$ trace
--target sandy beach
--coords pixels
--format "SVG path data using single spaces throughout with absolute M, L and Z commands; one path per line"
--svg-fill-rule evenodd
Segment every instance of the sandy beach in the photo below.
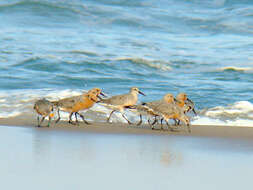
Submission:
M 176 135 L 189 136 L 212 137 L 219 137 L 243 139 L 253 139 L 253 127 L 224 126 L 204 125 L 191 125 L 191 134 L 187 130 L 187 126 L 179 126 L 175 129 L 179 129 L 174 132 L 169 131 L 166 125 L 164 125 L 164 130 L 160 130 L 160 124 L 156 125 L 153 131 L 149 125 L 145 124 L 138 126 L 134 124 L 130 125 L 122 123 L 117 123 L 95 122 L 91 122 L 91 125 L 87 125 L 81 122 L 77 126 L 69 124 L 67 121 L 61 121 L 56 124 L 52 121 L 50 128 L 46 127 L 40 127 L 48 130 L 59 130 L 76 131 L 94 133 L 104 133 L 113 134 L 117 133 L 124 134 L 143 134 L 166 135 Z M 4 118 L 0 118 L 0 125 L 11 126 L 36 127 L 37 122 L 35 118 L 30 115 L 23 115 L 22 117 Z M 43 125 L 47 125 L 47 121 L 44 121 Z
M 147 126 L 130 126 L 123 124 L 116 124 L 96 123 L 89 125 L 72 126 L 65 122 L 60 123 L 49 128 L 45 127 L 38 128 L 34 126 L 35 120 L 13 119 L 0 119 L 0 141 L 1 159 L 0 163 L 2 183 L 3 189 L 35 189 L 39 190 L 50 189 L 73 189 L 77 190 L 86 189 L 144 189 L 148 190 L 159 189 L 204 189 L 208 190 L 219 189 L 226 189 L 235 190 L 241 188 L 250 190 L 251 180 L 253 143 L 252 138 L 252 128 L 243 127 L 213 126 L 192 126 L 192 134 L 186 133 L 186 128 L 180 132 L 172 132 L 156 130 L 152 130 Z

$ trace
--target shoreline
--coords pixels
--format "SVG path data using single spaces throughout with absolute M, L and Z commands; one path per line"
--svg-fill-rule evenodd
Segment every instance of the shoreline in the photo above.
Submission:
M 52 121 L 50 128 L 46 127 L 36 128 L 39 129 L 52 130 L 57 131 L 61 130 L 70 131 L 94 133 L 115 134 L 136 134 L 163 135 L 176 135 L 185 136 L 208 137 L 227 138 L 244 139 L 253 140 L 253 127 L 224 126 L 200 125 L 191 125 L 191 133 L 189 133 L 186 126 L 178 126 L 179 131 L 176 132 L 168 130 L 166 125 L 164 125 L 165 130 L 160 130 L 160 125 L 155 125 L 156 130 L 152 130 L 150 126 L 146 124 L 138 126 L 134 124 L 130 125 L 122 123 L 91 122 L 91 125 L 87 125 L 82 122 L 77 126 L 69 124 L 67 121 L 61 121 L 56 124 Z M 36 118 L 30 119 L 26 119 L 28 117 L 21 116 L 17 117 L 7 118 L 0 118 L 0 126 L 19 127 L 35 127 L 37 123 Z M 47 124 L 47 121 L 44 121 L 43 126 Z

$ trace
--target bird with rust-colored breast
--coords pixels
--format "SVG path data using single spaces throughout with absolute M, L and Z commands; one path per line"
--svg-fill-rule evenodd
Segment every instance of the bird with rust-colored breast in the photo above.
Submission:
M 78 96 L 74 96 L 62 99 L 52 102 L 58 109 L 58 118 L 56 122 L 56 123 L 59 122 L 60 118 L 59 110 L 64 111 L 70 113 L 69 116 L 69 123 L 73 124 L 74 125 L 78 124 L 78 121 L 77 116 L 79 115 L 86 124 L 90 124 L 89 122 L 85 120 L 83 115 L 79 113 L 79 111 L 86 110 L 92 107 L 95 103 L 99 101 L 101 97 L 99 95 L 105 96 L 104 95 L 101 90 L 102 89 L 96 88 L 94 88 L 88 91 L 88 92 Z M 74 122 L 72 121 L 72 117 L 74 113 L 76 121 Z

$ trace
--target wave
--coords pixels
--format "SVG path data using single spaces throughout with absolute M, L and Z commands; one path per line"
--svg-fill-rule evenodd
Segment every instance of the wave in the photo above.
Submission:
M 52 57 L 32 57 L 18 63 L 12 65 L 13 68 L 20 68 L 28 70 L 38 71 L 51 72 L 57 72 L 62 69 L 60 69 L 61 65 L 54 61 L 57 61 L 57 59 Z
M 133 0 L 95 0 L 96 3 L 98 3 L 106 5 L 118 6 L 131 7 L 143 7 L 151 5 L 151 3 L 149 2 L 145 2 Z
M 249 67 L 242 67 L 230 66 L 226 66 L 228 67 L 223 67 L 217 70 L 220 71 L 228 71 L 243 72 L 252 72 L 253 70 L 253 68 Z
M 218 106 L 210 109 L 204 110 L 202 112 L 205 116 L 212 117 L 219 117 L 232 118 L 230 119 L 241 117 L 239 118 L 246 117 L 247 119 L 252 118 L 253 110 L 253 104 L 247 101 L 239 101 L 232 104 L 224 107 L 222 106 Z
M 188 31 L 188 33 L 202 32 L 213 33 L 219 32 L 230 33 L 237 33 L 239 32 L 252 33 L 251 25 L 252 9 L 244 6 L 238 8 L 234 8 L 232 15 L 230 10 L 224 9 L 211 9 L 207 7 L 200 8 L 195 11 L 189 8 L 188 4 L 183 3 L 169 3 L 157 4 L 151 1 L 147 2 L 125 1 L 126 0 L 118 1 L 107 1 L 101 0 L 84 2 L 80 0 L 73 1 L 67 0 L 63 1 L 59 0 L 10 0 L 5 3 L 0 3 L 0 10 L 7 14 L 21 12 L 29 16 L 25 18 L 32 20 L 35 14 L 37 20 L 37 15 L 44 18 L 43 22 L 40 22 L 41 25 L 50 26 L 59 25 L 63 27 L 73 27 L 73 24 L 82 25 L 96 25 L 101 28 L 110 26 L 110 28 L 116 26 L 129 28 L 131 27 L 145 29 L 147 32 L 154 31 L 179 34 Z M 48 25 L 49 21 L 53 21 L 54 25 Z M 192 2 L 190 2 L 194 6 L 196 5 Z M 136 7 L 139 7 L 133 11 Z
M 197 117 L 190 123 L 193 125 L 204 125 L 221 126 L 231 126 L 248 127 L 253 127 L 253 118 L 252 120 L 248 119 L 243 119 L 227 120 L 224 121 L 224 120 L 217 119 L 205 117 Z
M 43 7 L 45 8 L 62 9 L 70 10 L 71 11 L 76 12 L 76 10 L 72 8 L 75 5 L 72 3 L 67 3 L 67 1 L 61 2 L 63 1 L 57 1 L 37 0 L 19 0 L 15 1 L 6 1 L 6 4 L 1 3 L 0 5 L 0 9 L 2 10 L 4 9 L 11 8 L 26 7 L 35 6 L 43 8 Z
M 92 57 L 100 57 L 98 56 L 100 55 L 95 52 L 80 50 L 73 50 L 68 53 L 74 54 L 87 55 L 85 56 Z
M 224 106 L 219 106 L 212 108 L 201 110 L 199 116 L 194 118 L 193 124 L 197 124 L 218 125 L 229 125 L 234 126 L 232 125 L 239 126 L 253 126 L 253 105 L 251 102 L 245 101 L 239 101 L 230 105 Z
M 49 72 L 56 71 L 64 69 L 65 65 L 68 69 L 72 69 L 68 65 L 74 65 L 82 67 L 87 66 L 91 67 L 95 65 L 104 66 L 110 68 L 112 67 L 107 63 L 110 62 L 114 62 L 118 63 L 123 62 L 127 62 L 128 64 L 132 64 L 140 66 L 146 66 L 152 68 L 153 68 L 164 71 L 171 71 L 172 69 L 171 65 L 172 66 L 171 62 L 167 61 L 151 59 L 144 58 L 124 57 L 118 57 L 114 58 L 104 59 L 97 54 L 96 52 L 92 52 L 80 50 L 72 50 L 74 51 L 64 52 L 62 53 L 68 53 L 72 54 L 69 56 L 83 55 L 87 56 L 87 58 L 81 57 L 79 61 L 77 62 L 70 61 L 66 59 L 66 60 L 60 57 L 51 55 L 39 56 L 34 56 L 21 61 L 12 65 L 13 68 L 22 68 L 30 70 L 43 71 L 47 71 Z M 186 62 L 182 62 L 182 64 L 189 64 Z M 91 58 L 96 57 L 98 58 L 95 60 Z M 89 60 L 86 59 L 89 58 Z M 191 64 L 193 63 L 188 63 Z
M 113 60 L 118 61 L 125 61 L 129 62 L 133 64 L 140 65 L 148 66 L 148 67 L 157 69 L 165 71 L 170 71 L 172 70 L 171 63 L 169 62 L 158 60 L 147 59 L 141 58 L 119 57 L 121 58 L 116 58 Z
M 57 26 L 67 27 L 79 22 L 82 16 L 90 15 L 85 11 L 85 7 L 80 4 L 74 4 L 66 1 L 62 1 L 32 0 L 24 0 L 22 1 L 11 1 L 11 3 L 4 4 L 0 4 L 0 11 L 5 14 L 9 17 L 12 17 L 18 14 L 22 14 L 22 17 L 18 19 L 13 19 L 17 22 L 24 21 L 25 24 L 26 22 L 26 26 L 33 26 L 35 22 L 37 26 L 39 24 L 47 27 L 49 26 L 53 26 L 57 24 Z M 54 23 L 54 25 L 50 25 L 50 21 Z M 39 22 L 38 19 L 42 19 Z

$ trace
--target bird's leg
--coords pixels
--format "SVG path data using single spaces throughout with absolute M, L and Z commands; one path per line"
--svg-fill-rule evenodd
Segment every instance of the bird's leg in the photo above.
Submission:
M 43 116 L 38 126 L 39 127 L 40 127 L 45 118 L 44 116 Z
M 77 124 L 72 121 L 72 115 L 75 113 L 71 112 L 69 116 L 69 122 L 70 124 L 74 125 Z
M 148 123 L 151 127 L 151 122 L 149 118 L 148 121 Z
M 39 122 L 40 124 L 40 118 L 38 114 L 37 119 L 37 127 L 41 127 L 40 126 Z
M 59 111 L 60 113 L 60 111 L 59 107 L 57 111 L 58 115 L 58 118 L 55 123 L 58 123 L 60 120 L 61 119 L 60 115 Z
M 151 123 L 149 118 L 148 121 L 148 122 L 151 127 L 152 131 L 154 128 L 155 123 L 156 124 L 158 120 L 157 119 L 155 115 L 155 118 L 153 122 Z
M 160 122 L 161 128 L 162 131 L 163 129 L 163 119 L 164 121 L 163 117 Z
M 152 125 L 156 124 L 158 120 L 157 119 L 156 115 L 155 118 L 152 124 Z
M 168 121 L 166 121 L 167 125 L 170 130 L 170 131 L 174 132 L 178 132 L 180 131 L 176 128 L 173 128 L 173 127 L 169 125 Z M 174 118 L 175 124 L 173 125 L 177 126 L 179 122 L 175 119 Z
M 84 123 L 88 125 L 92 123 L 89 123 L 89 122 L 85 120 L 83 115 L 77 112 L 76 112 L 82 119 L 84 122 Z
M 157 122 L 156 115 L 155 118 L 153 122 L 151 124 L 151 119 L 149 117 L 148 121 L 148 124 L 151 125 L 153 125 Z
M 137 126 L 141 125 L 142 121 L 142 115 L 140 113 L 140 120 L 137 124 Z
M 191 134 L 191 129 L 189 124 L 187 124 L 189 134 L 190 132 Z
M 157 122 L 157 119 L 155 115 L 155 118 L 153 122 L 152 124 L 151 122 L 151 129 L 154 130 L 154 126 Z M 149 123 L 150 125 L 150 122 Z
M 194 108 L 192 110 L 195 115 L 197 116 L 197 114 Z
M 78 124 L 78 121 L 77 116 L 78 112 L 75 112 L 75 114 L 76 124 Z
M 48 122 L 48 126 L 46 127 L 50 127 L 51 119 L 51 118 L 52 117 L 48 116 L 49 121 Z
M 124 114 L 122 114 L 123 118 L 127 120 L 128 124 L 131 125 L 132 123 L 126 118 Z
M 107 120 L 108 124 L 112 115 L 115 111 L 114 109 L 110 114 Z
M 169 124 L 167 120 L 165 120 L 169 130 L 172 131 L 174 131 L 173 127 Z M 176 122 L 175 118 L 174 121 Z

